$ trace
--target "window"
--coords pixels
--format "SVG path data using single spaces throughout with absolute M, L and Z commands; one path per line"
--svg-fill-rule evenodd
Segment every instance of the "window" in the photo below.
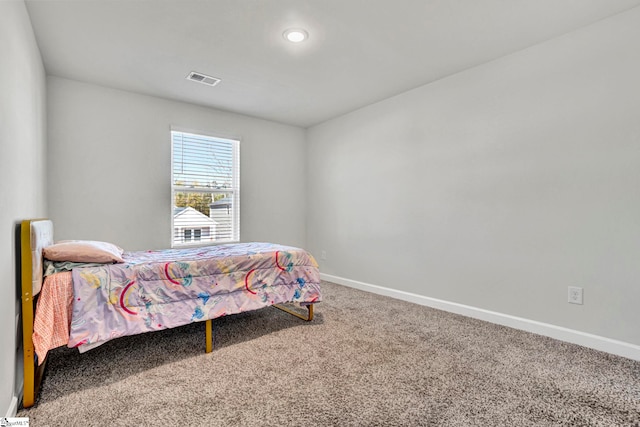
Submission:
M 193 244 L 231 242 L 239 241 L 239 141 L 202 135 L 171 131 L 172 145 L 172 247 Z
M 183 239 L 181 243 L 185 243 L 193 241 L 196 242 L 200 242 L 202 239 L 203 229 L 194 229 L 184 228 L 183 231 Z M 210 230 L 205 228 L 206 232 Z M 209 241 L 211 241 L 210 238 Z

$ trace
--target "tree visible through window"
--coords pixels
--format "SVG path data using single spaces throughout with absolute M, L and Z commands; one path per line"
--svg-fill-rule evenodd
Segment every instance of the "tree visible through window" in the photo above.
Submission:
M 186 245 L 195 243 L 239 241 L 239 141 L 182 132 L 172 131 L 172 198 L 173 202 L 172 221 L 172 246 Z

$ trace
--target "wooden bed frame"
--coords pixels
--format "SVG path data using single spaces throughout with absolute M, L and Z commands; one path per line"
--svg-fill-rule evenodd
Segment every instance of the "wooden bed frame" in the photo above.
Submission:
M 53 226 L 52 221 L 45 219 L 22 220 L 20 234 L 21 277 L 23 346 L 24 381 L 23 392 L 23 406 L 27 408 L 34 405 L 46 365 L 47 358 L 39 365 L 37 363 L 32 338 L 34 327 L 35 312 L 37 297 L 34 293 L 34 283 L 38 290 L 42 287 L 43 276 L 42 249 L 53 243 Z M 278 304 L 273 304 L 274 307 L 306 321 L 313 321 L 313 303 L 306 306 L 308 311 L 305 315 Z M 205 352 L 210 353 L 213 349 L 212 319 L 205 320 Z

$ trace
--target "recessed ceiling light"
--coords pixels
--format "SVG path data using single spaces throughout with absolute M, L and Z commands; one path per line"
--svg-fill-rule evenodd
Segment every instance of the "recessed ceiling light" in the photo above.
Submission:
M 283 34 L 284 38 L 289 41 L 295 43 L 299 43 L 307 39 L 308 38 L 308 34 L 305 30 L 301 29 L 287 29 Z

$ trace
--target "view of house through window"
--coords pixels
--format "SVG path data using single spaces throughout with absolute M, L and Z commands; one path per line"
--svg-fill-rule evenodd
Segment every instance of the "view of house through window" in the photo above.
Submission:
M 239 141 L 202 135 L 172 131 L 172 198 L 173 202 L 172 223 L 172 246 L 176 246 L 214 242 L 230 242 L 239 241 Z

